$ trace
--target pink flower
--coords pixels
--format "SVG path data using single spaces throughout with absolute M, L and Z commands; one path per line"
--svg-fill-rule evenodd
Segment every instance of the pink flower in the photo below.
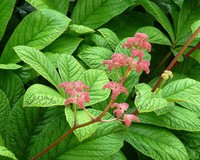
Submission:
M 117 96 L 122 92 L 126 93 L 127 95 L 128 93 L 128 92 L 126 88 L 121 84 L 116 82 L 111 82 L 113 81 L 109 82 L 109 83 L 104 85 L 103 88 L 104 89 L 108 88 L 112 90 L 112 99 L 116 99 Z
M 110 70 L 121 67 L 122 66 L 126 66 L 127 64 L 125 60 L 126 59 L 126 55 L 117 53 L 116 53 L 112 55 L 111 60 L 104 60 L 103 62 L 103 66 L 106 64 L 108 64 L 108 70 Z
M 136 73 L 137 71 L 138 73 L 144 70 L 146 73 L 147 74 L 149 74 L 150 70 L 149 68 L 150 64 L 150 62 L 149 61 L 141 60 L 143 61 L 138 61 L 134 63 L 133 64 L 136 69 Z
M 89 87 L 82 82 L 80 81 L 76 81 L 78 82 L 66 82 L 59 85 L 59 88 L 63 87 L 64 89 L 65 87 L 65 91 L 68 95 L 70 97 L 66 99 L 65 104 L 66 105 L 68 105 L 72 103 L 76 104 L 82 109 L 84 109 L 84 102 L 88 102 L 90 101 L 90 97 L 88 92 L 84 92 L 87 91 L 89 91 Z
M 132 50 L 132 56 L 133 58 L 137 56 L 138 56 L 140 61 L 141 60 L 144 58 L 144 54 L 141 50 L 135 49 L 137 50 Z
M 84 109 L 85 108 L 84 103 L 85 102 L 89 102 L 90 100 L 89 93 L 85 92 L 77 92 L 77 94 L 76 95 L 66 99 L 65 104 L 65 105 L 69 105 L 71 103 L 77 104 L 80 108 L 80 109 Z
M 124 121 L 126 126 L 129 127 L 131 125 L 132 121 L 132 120 L 136 120 L 134 121 L 139 122 L 139 118 L 136 116 L 132 114 L 124 114 L 123 121 Z
M 123 115 L 124 111 L 126 111 L 127 110 L 129 105 L 126 103 L 113 103 L 111 107 L 114 108 L 114 107 L 118 108 L 114 110 L 113 113 L 116 113 L 116 117 L 119 118 Z
M 89 87 L 82 82 L 81 81 L 78 81 L 74 82 L 65 82 L 59 85 L 58 87 L 61 88 L 61 87 L 65 88 L 65 91 L 69 96 L 74 95 L 78 92 L 81 92 L 87 90 L 85 91 L 89 91 Z
M 134 37 L 132 38 L 127 38 L 126 42 L 122 44 L 122 48 L 126 47 L 127 48 L 131 50 L 135 48 L 138 49 L 146 49 L 149 53 L 151 50 L 151 45 L 148 41 L 148 36 L 146 34 L 140 33 L 136 33 Z

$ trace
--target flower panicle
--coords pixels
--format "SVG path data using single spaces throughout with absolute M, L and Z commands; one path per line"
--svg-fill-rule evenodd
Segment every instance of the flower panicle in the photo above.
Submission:
M 80 109 L 84 109 L 85 108 L 84 103 L 85 102 L 90 102 L 89 90 L 90 90 L 89 87 L 82 82 L 81 81 L 77 81 L 75 82 L 65 82 L 59 85 L 59 88 L 64 88 L 65 90 L 65 91 L 69 97 L 69 98 L 66 99 L 65 104 L 66 106 L 72 103 L 78 105 Z

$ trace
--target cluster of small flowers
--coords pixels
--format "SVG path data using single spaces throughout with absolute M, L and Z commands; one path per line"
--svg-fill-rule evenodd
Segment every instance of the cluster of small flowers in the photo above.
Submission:
M 80 108 L 80 109 L 84 109 L 85 108 L 84 103 L 84 102 L 88 102 L 90 101 L 90 97 L 88 91 L 89 93 L 89 87 L 82 82 L 80 81 L 76 81 L 78 82 L 65 82 L 59 85 L 59 88 L 63 87 L 64 89 L 65 87 L 65 91 L 68 95 L 70 97 L 66 99 L 65 104 L 65 105 L 69 105 L 71 103 L 77 104 Z
M 173 76 L 173 75 L 171 71 L 165 70 L 164 73 L 162 73 L 161 77 L 165 80 L 167 80 L 174 77 Z
M 140 33 L 136 33 L 134 38 L 127 38 L 126 42 L 122 44 L 122 48 L 126 48 L 125 47 L 130 50 L 131 50 L 131 57 L 127 57 L 126 55 L 118 53 L 113 54 L 111 58 L 111 60 L 105 60 L 103 63 L 103 67 L 106 63 L 108 66 L 108 70 L 110 71 L 113 69 L 117 69 L 120 67 L 129 66 L 130 70 L 134 70 L 139 73 L 140 72 L 144 70 L 147 74 L 151 71 L 149 70 L 150 62 L 143 59 L 144 57 L 144 52 L 143 54 L 142 50 L 147 50 L 149 53 L 151 50 L 151 45 L 148 41 L 148 37 L 146 34 Z M 138 60 L 134 59 L 137 58 L 138 58 Z

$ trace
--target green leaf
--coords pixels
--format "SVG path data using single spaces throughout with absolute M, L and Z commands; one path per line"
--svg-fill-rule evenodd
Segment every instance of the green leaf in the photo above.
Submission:
M 45 52 L 50 52 L 56 54 L 68 54 L 68 55 L 73 53 L 75 51 L 82 40 L 82 38 L 76 37 L 67 37 L 66 35 L 62 35 L 43 50 Z
M 117 2 L 114 0 L 108 0 L 100 1 L 96 2 L 96 0 L 89 0 L 91 1 L 84 0 L 80 0 L 82 1 L 78 1 L 72 13 L 71 19 L 72 18 L 74 24 L 79 24 L 84 25 L 88 27 L 90 27 L 94 29 L 99 27 L 108 21 L 112 18 L 120 14 L 121 13 L 130 6 L 136 3 L 130 0 L 123 1 L 125 0 L 118 0 Z
M 15 51 L 23 61 L 28 64 L 33 68 L 42 76 L 46 79 L 58 89 L 58 86 L 61 82 L 60 78 L 55 68 L 45 56 L 43 53 L 34 48 L 26 46 L 18 46 L 14 47 L 14 49 Z
M 5 147 L 4 146 L 0 146 L 0 159 L 3 160 L 17 160 L 17 159 L 14 154 Z
M 158 29 L 154 27 L 148 26 L 144 27 L 143 27 L 137 30 L 137 32 L 139 32 L 144 33 L 148 35 L 149 42 L 152 43 L 166 45 L 172 45 L 169 39 Z
M 63 106 L 66 99 L 59 94 L 58 92 L 51 88 L 47 86 L 39 84 L 35 84 L 33 85 L 27 89 L 26 94 L 25 92 L 23 103 L 23 107 L 42 107 L 59 106 Z
M 16 70 L 22 68 L 22 66 L 17 64 L 11 63 L 9 64 L 0 64 L 0 69 L 9 70 Z
M 107 28 L 101 28 L 97 30 L 99 31 L 97 32 L 100 32 L 110 46 L 114 51 L 116 47 L 120 41 L 119 40 L 116 34 L 111 30 Z
M 20 59 L 15 52 L 14 53 L 13 47 L 19 45 L 25 45 L 29 46 L 34 47 L 39 50 L 44 48 L 51 43 L 57 38 L 65 31 L 68 26 L 68 25 L 70 21 L 71 20 L 61 13 L 58 12 L 54 10 L 46 9 L 42 9 L 44 10 L 38 10 L 31 13 L 22 20 L 22 21 L 17 27 L 13 33 L 5 47 L 0 60 L 1 63 L 15 63 L 20 62 Z
M 169 104 L 167 100 L 163 98 L 157 96 L 152 93 L 151 90 L 152 90 L 150 86 L 144 83 L 140 83 L 142 84 L 138 84 L 134 87 L 136 88 L 136 93 L 135 104 L 137 108 L 140 113 L 145 112 L 149 112 L 154 111 L 161 108 L 167 107 Z
M 199 145 L 200 145 L 200 132 L 180 132 L 182 133 L 178 134 L 179 139 L 188 147 L 193 147 Z
M 15 154 L 18 159 L 23 159 L 25 160 L 27 155 L 29 152 L 29 148 L 33 142 L 32 139 L 34 135 L 36 135 L 35 131 L 35 127 L 37 126 L 39 122 L 39 118 L 41 115 L 41 113 L 39 113 L 39 108 L 24 108 L 22 107 L 23 99 L 21 98 L 16 104 L 10 113 L 8 122 L 6 138 L 6 147 Z
M 184 1 L 184 2 L 180 11 L 178 21 L 177 31 L 176 35 L 176 39 L 177 41 L 184 36 L 190 32 L 191 32 L 191 26 L 195 21 L 199 20 L 200 14 L 199 9 L 200 11 L 200 5 L 198 0 L 194 0 L 190 1 Z
M 83 73 L 84 72 L 84 68 L 81 65 L 73 56 L 69 55 L 61 55 L 59 59 L 58 60 L 58 67 L 61 78 L 63 82 L 67 81 L 69 82 L 78 81 L 80 77 Z
M 154 3 L 149 0 L 139 0 L 139 4 L 143 6 L 145 9 L 146 10 L 155 17 L 155 18 L 162 26 L 168 33 L 170 37 L 172 42 L 175 40 L 174 33 L 172 26 L 169 20 L 163 11 Z
M 0 101 L 0 135 L 4 137 L 5 137 L 6 130 L 7 128 L 7 124 L 9 113 L 11 110 L 10 106 L 9 101 L 4 92 L 0 89 L 0 98 L 1 96 Z
M 198 116 L 198 114 L 192 112 L 186 109 L 175 106 L 174 107 L 170 112 L 169 112 L 165 114 L 158 116 L 154 113 L 143 113 L 138 115 L 139 118 L 142 123 L 153 124 L 159 126 L 165 127 L 171 129 L 177 130 L 194 131 L 200 131 L 200 120 Z
M 178 65 L 174 67 L 172 71 L 174 72 L 181 73 L 185 75 L 190 78 L 194 79 L 198 81 L 200 81 L 200 66 L 198 62 L 192 58 L 191 57 L 187 57 L 183 62 L 178 64 Z
M 12 13 L 15 5 L 15 0 L 8 0 L 10 1 L 5 0 L 1 0 L 0 7 L 0 18 L 1 16 L 0 21 L 1 26 L 0 29 L 0 42 L 3 36 L 5 31 L 10 18 L 11 18 Z
M 118 152 L 106 159 L 107 160 L 127 160 L 125 156 L 122 151 L 118 151 Z
M 92 135 L 96 130 L 98 126 L 98 123 L 93 123 L 95 124 L 91 124 L 81 128 L 79 128 L 75 130 L 74 129 L 74 133 L 80 142 L 81 142 Z M 91 122 L 91 118 L 88 115 L 84 110 L 77 110 L 76 113 L 76 124 L 78 125 L 89 122 L 90 120 Z M 71 128 L 73 127 L 74 123 L 74 113 L 70 108 L 66 107 L 65 108 L 65 112 L 66 118 Z M 90 110 L 87 111 L 90 113 Z M 91 115 L 93 116 L 92 113 Z
M 0 78 L 1 76 L 0 85 L 0 89 L 4 92 L 8 99 L 11 107 L 13 107 L 18 100 L 24 93 L 25 91 L 24 86 L 21 80 L 17 75 L 10 71 L 1 71 L 0 69 Z
M 85 84 L 89 86 L 90 90 L 89 94 L 90 96 L 90 102 L 85 104 L 85 106 L 89 106 L 96 103 L 100 102 L 107 99 L 109 97 L 110 91 L 111 90 L 105 89 L 107 90 L 103 90 L 103 86 L 109 82 L 109 80 L 106 74 L 103 70 L 92 69 L 88 69 L 90 70 L 85 71 L 81 77 L 81 79 Z
M 81 25 L 71 24 L 66 32 L 67 34 L 73 36 L 77 36 L 85 34 L 91 34 L 95 32 L 96 31 L 88 27 Z
M 54 147 L 41 157 L 42 160 L 52 159 L 65 160 L 63 159 L 72 160 L 90 160 L 95 158 L 95 160 L 104 160 L 118 151 L 123 145 L 124 138 L 126 131 L 125 127 L 121 123 L 117 121 L 116 122 L 104 123 L 100 123 L 96 131 L 88 138 L 81 142 L 80 142 L 73 133 L 68 136 L 60 143 Z M 57 117 L 47 126 L 43 129 L 41 133 L 35 138 L 35 142 L 32 147 L 31 151 L 29 155 L 29 159 L 32 159 L 35 155 L 43 150 L 55 141 L 70 129 L 66 122 L 65 117 Z M 106 118 L 110 118 L 113 116 L 107 115 Z M 99 111 L 94 111 L 96 112 L 91 114 L 97 114 Z
M 40 9 L 52 9 L 62 12 L 64 14 L 66 14 L 68 9 L 69 4 L 69 0 L 56 0 L 58 1 L 50 0 L 25 0 L 29 3 L 34 7 L 39 10 Z
M 191 26 L 192 33 L 194 33 L 200 26 L 200 20 L 198 20 L 194 22 Z M 196 37 L 200 38 L 200 33 L 198 33 L 198 35 Z
M 163 96 L 166 100 L 174 102 L 188 102 L 188 103 L 200 106 L 200 82 L 197 81 L 192 79 L 186 78 L 184 79 L 182 79 L 174 81 L 166 85 L 163 89 L 162 98 Z
M 97 47 L 85 46 L 81 51 L 78 56 L 79 56 L 82 61 L 87 64 L 90 68 L 95 69 L 101 69 L 106 68 L 102 66 L 103 61 L 107 59 L 110 59 L 112 54 L 114 53 L 110 50 L 102 47 Z
M 147 26 L 153 26 L 154 20 L 153 16 L 152 16 L 148 14 L 132 10 L 131 12 L 127 10 L 127 11 L 124 12 L 116 17 L 112 19 L 107 23 L 103 26 L 110 29 L 117 34 L 117 36 L 121 39 L 123 39 L 127 37 L 132 37 L 139 28 Z
M 126 141 L 130 143 L 131 145 L 144 154 L 151 157 L 151 158 L 156 159 L 182 160 L 189 160 L 189 158 L 186 150 L 184 146 L 180 140 L 174 135 L 169 131 L 163 128 L 156 127 L 154 126 L 150 126 L 142 124 L 135 124 L 130 127 L 129 128 L 128 133 L 126 139 Z
M 183 107 L 199 115 L 200 117 L 200 109 L 199 105 L 189 104 L 191 103 L 185 102 L 175 102 L 177 103 Z

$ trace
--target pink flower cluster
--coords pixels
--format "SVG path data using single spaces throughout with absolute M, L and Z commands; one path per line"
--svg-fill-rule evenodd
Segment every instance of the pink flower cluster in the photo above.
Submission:
M 122 92 L 126 93 L 127 95 L 128 93 L 128 92 L 126 88 L 121 84 L 116 82 L 111 81 L 111 82 L 108 83 L 103 86 L 103 89 L 106 89 L 107 88 L 112 90 L 112 99 L 116 99 L 118 95 Z
M 148 36 L 146 34 L 140 33 L 136 33 L 134 37 L 130 38 L 127 38 L 127 41 L 122 45 L 123 49 L 125 47 L 131 50 L 134 49 L 138 49 L 142 50 L 144 49 L 148 51 L 149 53 L 151 50 L 151 45 L 148 41 Z
M 136 33 L 134 38 L 128 38 L 126 42 L 122 44 L 123 49 L 125 47 L 131 50 L 131 57 L 127 57 L 126 55 L 118 53 L 116 53 L 112 55 L 111 60 L 104 60 L 103 63 L 103 67 L 106 63 L 108 66 L 108 70 L 111 71 L 112 69 L 116 69 L 120 67 L 129 66 L 130 70 L 134 70 L 138 73 L 144 70 L 147 73 L 145 74 L 149 74 L 150 70 L 149 68 L 150 64 L 150 62 L 143 59 L 144 58 L 144 54 L 141 49 L 145 49 L 149 51 L 150 53 L 151 49 L 151 45 L 148 41 L 148 37 L 146 34 L 140 33 Z
M 113 103 L 111 107 L 113 108 L 116 107 L 115 111 L 114 109 L 113 112 L 114 113 L 115 113 L 118 120 L 123 114 L 124 114 L 122 122 L 123 121 L 128 128 L 131 124 L 132 120 L 134 120 L 138 122 L 139 122 L 139 118 L 136 116 L 132 114 L 125 114 L 123 113 L 128 109 L 129 105 L 126 103 Z
M 90 101 L 90 97 L 88 91 L 89 91 L 89 87 L 82 82 L 80 81 L 76 81 L 78 82 L 65 82 L 59 85 L 59 88 L 63 87 L 64 89 L 65 87 L 65 91 L 69 97 L 69 98 L 66 99 L 65 104 L 66 105 L 68 105 L 72 103 L 76 104 L 81 108 L 79 109 L 83 109 L 85 108 L 84 103 L 84 102 L 88 102 Z

